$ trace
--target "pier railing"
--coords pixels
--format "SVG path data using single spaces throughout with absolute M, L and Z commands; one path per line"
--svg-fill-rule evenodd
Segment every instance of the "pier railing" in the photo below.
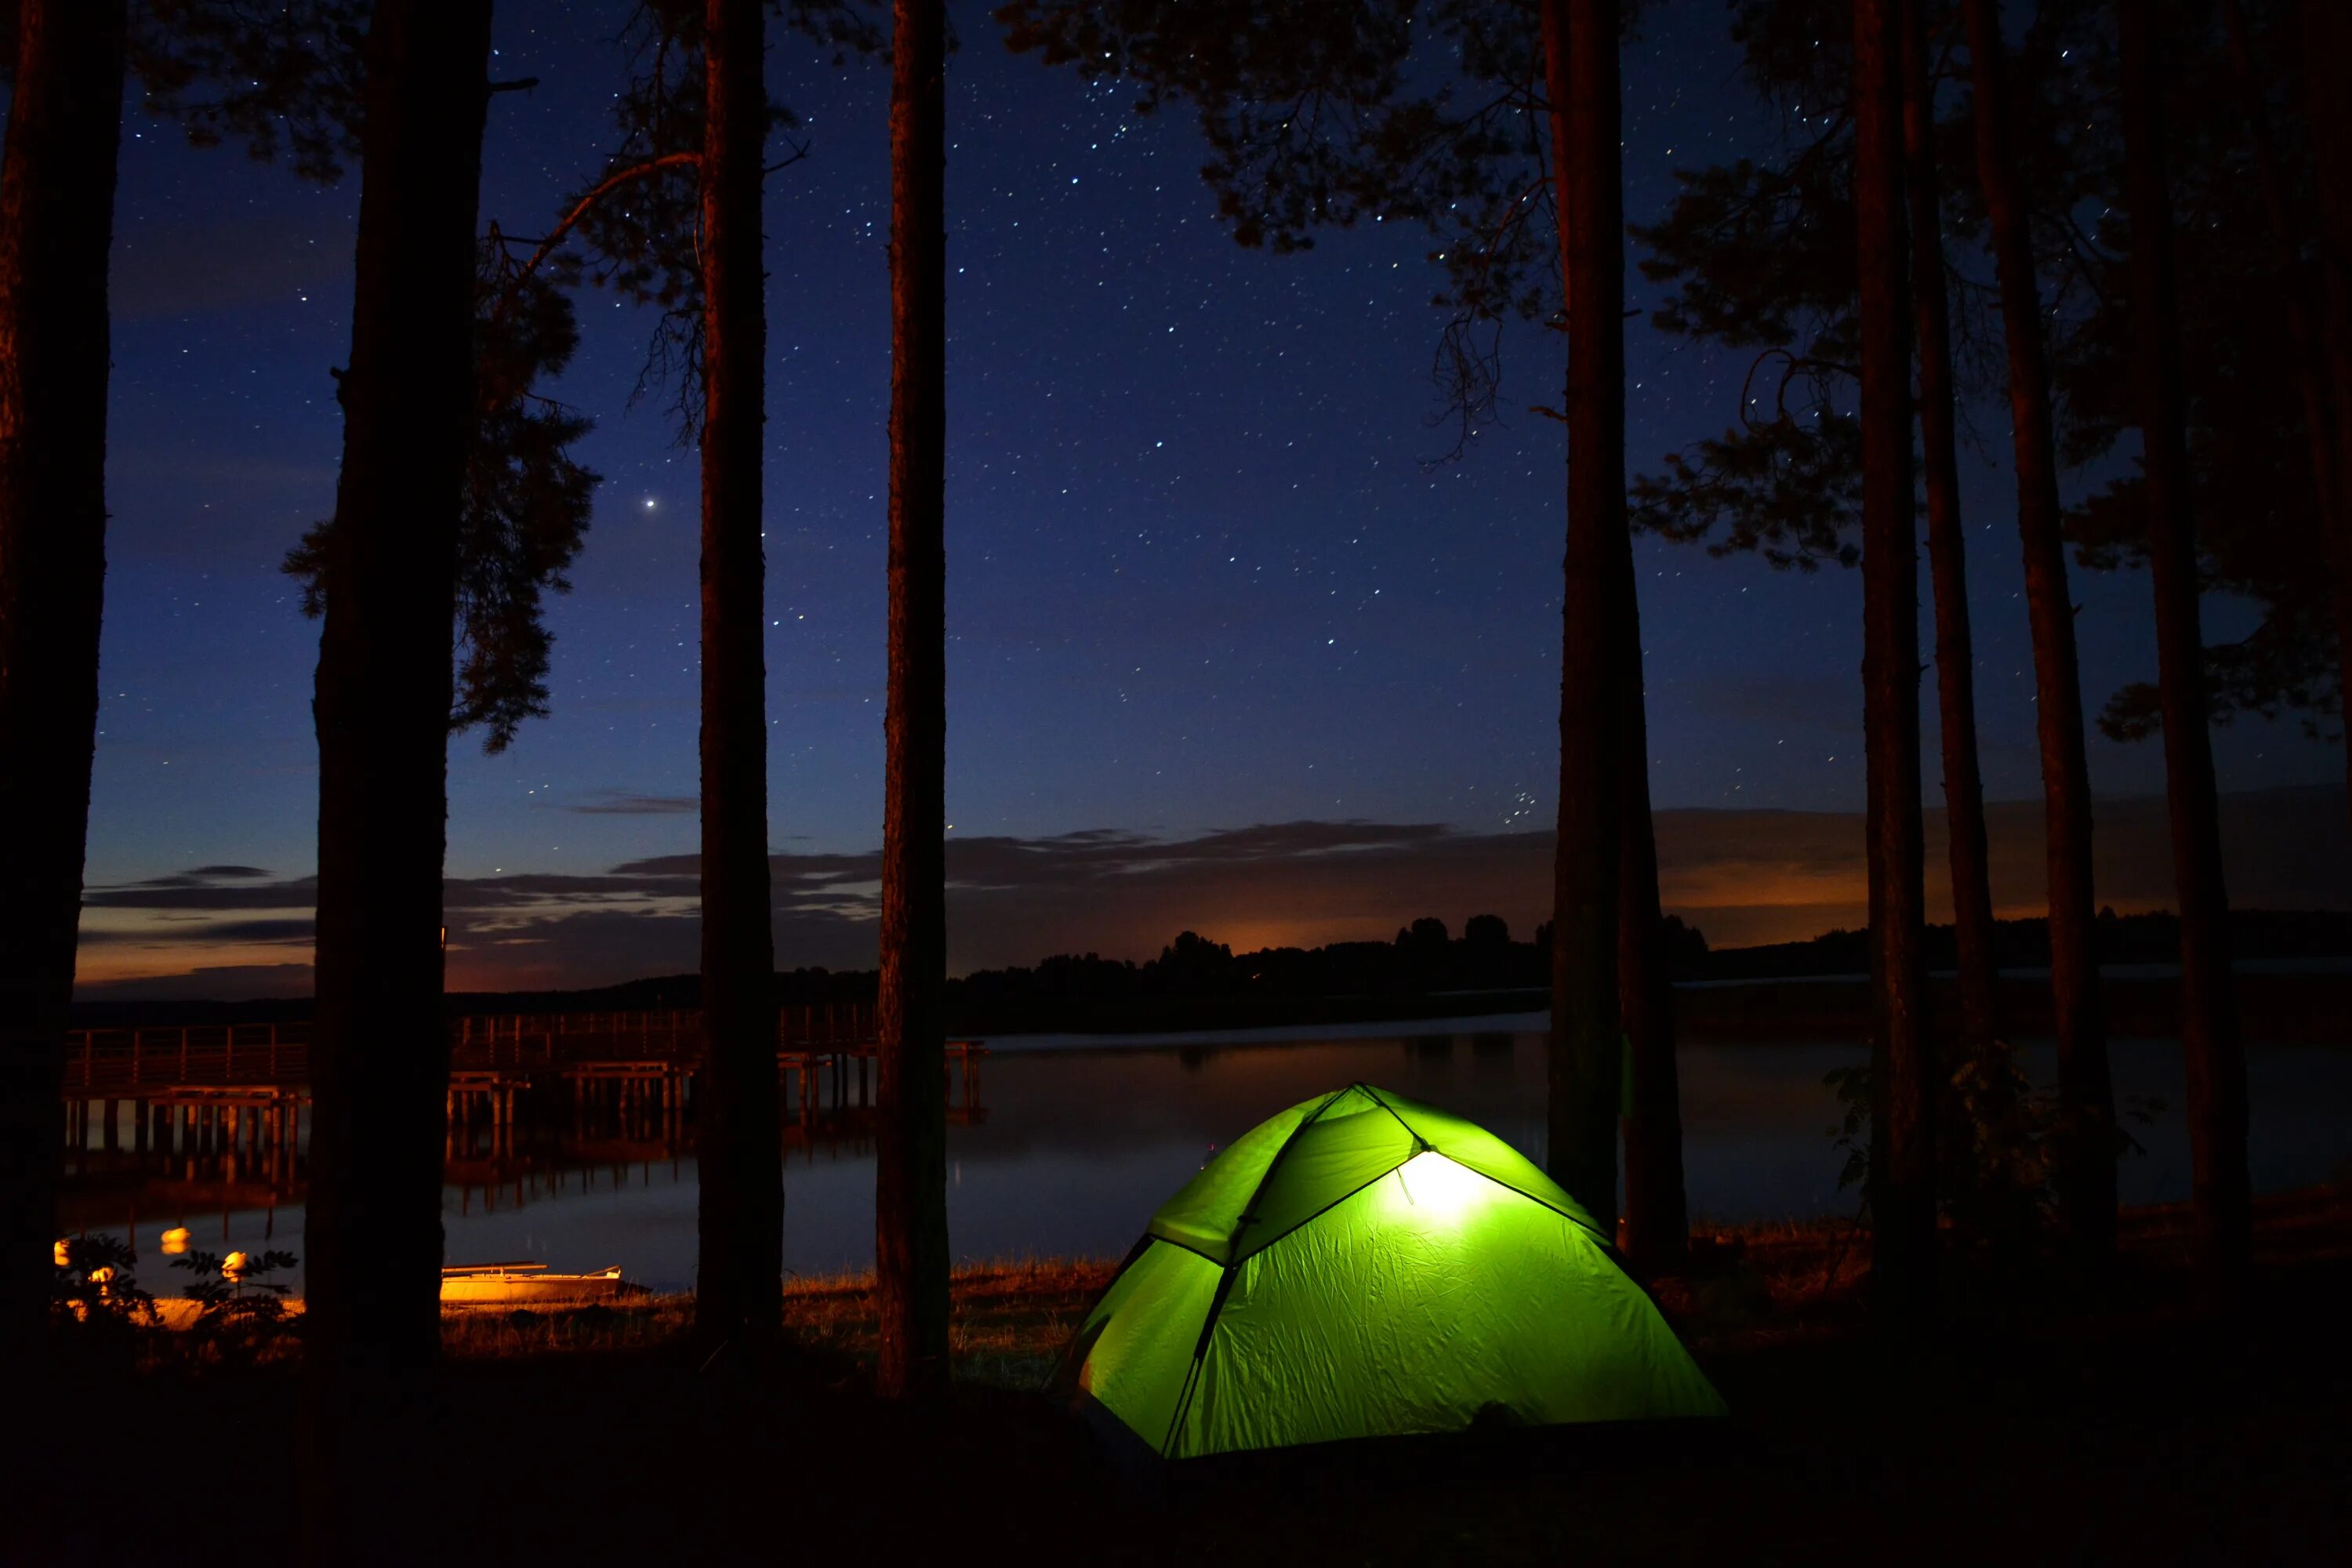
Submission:
M 68 1096 L 97 1098 L 167 1086 L 296 1084 L 309 1082 L 310 1024 L 297 1023 L 171 1026 L 68 1031 L 64 1089 Z M 695 1009 L 472 1016 L 449 1020 L 452 1068 L 458 1071 L 549 1067 L 616 1059 L 689 1065 L 700 1051 L 700 1014 Z M 782 1052 L 856 1055 L 870 1051 L 876 1037 L 873 1005 L 854 1003 L 781 1007 L 778 1018 L 778 1049 Z

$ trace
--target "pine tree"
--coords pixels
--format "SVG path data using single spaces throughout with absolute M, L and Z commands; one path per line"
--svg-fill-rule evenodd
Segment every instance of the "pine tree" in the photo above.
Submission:
M 1911 1317 L 1924 1310 L 1934 1284 L 1936 1229 L 1933 1119 L 1934 1071 L 1925 1014 L 1923 843 L 1920 811 L 1916 573 L 1910 379 L 1911 353 L 1896 0 L 1855 0 L 1853 14 L 1854 201 L 1861 359 L 1860 416 L 1864 450 L 1864 723 L 1868 769 L 1867 836 L 1874 1008 L 1872 1205 L 1874 1293 L 1895 1314 Z
M 948 1366 L 949 1291 L 945 1133 L 945 559 L 943 530 L 945 431 L 944 7 L 940 0 L 896 0 L 893 34 L 891 287 L 893 335 L 890 431 L 888 666 L 880 990 L 877 1227 L 877 1300 L 880 1321 L 878 1386 L 887 1396 L 935 1394 L 945 1388 Z
M 314 704 L 320 768 L 316 1010 L 310 1057 L 314 1106 L 305 1239 L 306 1296 L 303 1425 L 306 1558 L 338 1562 L 416 1515 L 404 1499 L 439 1352 L 440 1142 L 427 1131 L 442 1116 L 449 1048 L 442 1017 L 442 879 L 458 549 L 475 391 L 476 218 L 488 82 L 490 0 L 379 0 L 367 40 L 352 356 L 338 388 L 344 415 L 343 456 L 323 571 L 324 620 Z

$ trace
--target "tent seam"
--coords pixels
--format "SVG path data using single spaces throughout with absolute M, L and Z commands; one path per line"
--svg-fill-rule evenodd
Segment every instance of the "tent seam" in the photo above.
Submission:
M 1230 1291 L 1233 1277 L 1240 1263 L 1231 1257 L 1236 1249 L 1236 1243 L 1253 1219 L 1257 1204 L 1296 1139 L 1349 1090 L 1345 1088 L 1330 1094 L 1287 1133 L 1269 1161 L 1227 1241 L 1228 1260 L 1223 1266 L 1223 1272 L 1203 1322 L 1185 1383 L 1160 1450 L 1163 1458 L 1167 1458 L 1194 1394 L 1210 1341 Z

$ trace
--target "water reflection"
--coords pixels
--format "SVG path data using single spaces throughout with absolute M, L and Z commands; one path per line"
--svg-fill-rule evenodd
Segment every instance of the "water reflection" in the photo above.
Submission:
M 1532 1017 L 1522 1027 L 1362 1038 L 1076 1047 L 1055 1040 L 999 1041 L 987 1070 L 986 1103 L 960 1110 L 950 1131 L 950 1230 L 961 1258 L 1123 1253 L 1153 1207 L 1225 1142 L 1276 1109 L 1358 1079 L 1443 1104 L 1484 1123 L 1540 1162 L 1544 1153 L 1542 1043 Z M 446 1151 L 446 1256 L 454 1263 L 530 1258 L 569 1271 L 620 1262 L 633 1278 L 664 1289 L 689 1286 L 695 1263 L 697 1194 L 690 1115 L 655 1084 L 618 1082 L 545 1104 L 520 1092 L 503 1119 L 480 1102 L 453 1121 Z M 1855 1059 L 1859 1047 L 1844 1044 L 1688 1045 L 1681 1061 L 1689 1193 L 1696 1215 L 1733 1220 L 1852 1212 L 1825 1134 L 1835 1115 L 1822 1075 Z M 204 1247 L 299 1246 L 300 1156 L 257 1164 L 248 1151 L 107 1152 L 95 1135 L 69 1174 L 64 1206 L 68 1230 L 128 1232 L 149 1252 L 167 1226 L 189 1226 Z M 870 1263 L 873 1215 L 871 1113 L 856 1086 L 787 1124 L 785 1262 L 796 1274 L 829 1273 Z M 2250 1061 L 2255 1183 L 2271 1188 L 2352 1176 L 2352 1051 L 2317 1047 L 2259 1047 Z M 2168 1042 L 2122 1041 L 2115 1047 L 2118 1095 L 2156 1097 L 2168 1104 L 2121 1174 L 2126 1203 L 2180 1198 L 2189 1189 L 2179 1046 Z M 142 1283 L 169 1287 L 172 1276 L 152 1258 Z M 2046 1080 L 2046 1053 L 2031 1066 Z

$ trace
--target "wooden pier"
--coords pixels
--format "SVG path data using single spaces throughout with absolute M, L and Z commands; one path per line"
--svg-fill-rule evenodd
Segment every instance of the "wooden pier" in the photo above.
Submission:
M 310 1027 L 296 1023 L 70 1030 L 64 1079 L 64 1135 L 68 1150 L 121 1149 L 127 1107 L 133 1149 L 171 1153 L 247 1148 L 255 1161 L 291 1153 L 300 1143 L 301 1108 L 309 1102 Z M 576 1131 L 608 1114 L 636 1135 L 681 1142 L 693 1102 L 701 1044 L 699 1013 L 690 1009 L 467 1016 L 449 1021 L 451 1064 L 445 1102 L 450 1152 L 475 1146 L 475 1129 L 487 1125 L 492 1150 L 510 1148 L 523 1104 L 567 1099 Z M 866 1003 L 780 1008 L 776 1053 L 780 1101 L 790 1124 L 874 1107 L 875 1010 Z M 978 1040 L 947 1041 L 949 1106 L 966 1122 L 981 1120 L 980 1069 L 988 1049 Z

